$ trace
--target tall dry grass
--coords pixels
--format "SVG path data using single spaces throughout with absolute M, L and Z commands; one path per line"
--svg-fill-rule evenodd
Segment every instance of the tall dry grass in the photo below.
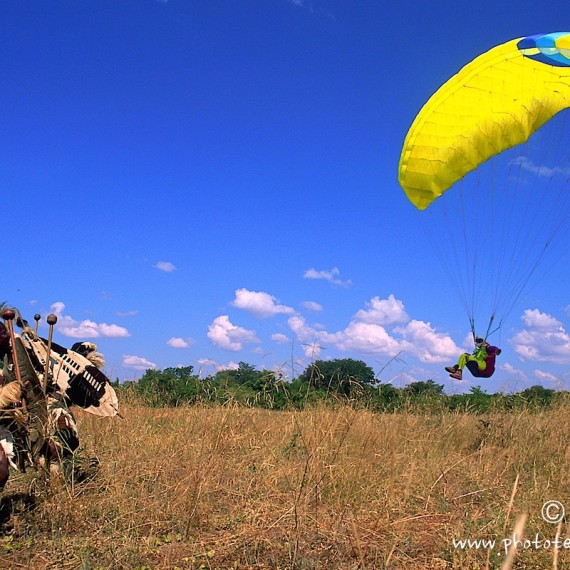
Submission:
M 79 418 L 84 457 L 98 456 L 101 468 L 93 479 L 83 483 L 50 481 L 45 487 L 29 473 L 12 478 L 3 496 L 3 511 L 13 511 L 0 539 L 0 568 L 162 569 L 169 568 L 404 568 L 408 569 L 469 568 L 561 568 L 570 567 L 569 551 L 520 546 L 509 563 L 501 539 L 511 536 L 516 520 L 526 514 L 525 537 L 553 540 L 558 527 L 542 520 L 541 507 L 548 500 L 568 501 L 570 427 L 567 406 L 540 415 L 527 412 L 481 416 L 461 414 L 377 414 L 349 408 L 278 412 L 233 407 L 160 409 L 147 409 L 130 405 L 123 410 L 124 419 L 108 421 L 81 414 Z M 496 539 L 496 548 L 454 548 L 453 539 Z M 560 531 L 563 539 L 569 533 L 564 523 Z

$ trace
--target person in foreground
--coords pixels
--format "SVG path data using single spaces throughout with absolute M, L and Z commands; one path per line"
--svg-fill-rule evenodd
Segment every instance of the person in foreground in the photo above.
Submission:
M 501 349 L 486 342 L 486 340 L 478 336 L 475 340 L 475 349 L 472 354 L 466 353 L 461 354 L 457 363 L 453 366 L 445 367 L 445 370 L 450 373 L 450 377 L 460 380 L 462 379 L 462 371 L 466 366 L 474 377 L 483 378 L 488 378 L 492 376 L 495 370 L 495 364 L 496 356 L 501 354 Z

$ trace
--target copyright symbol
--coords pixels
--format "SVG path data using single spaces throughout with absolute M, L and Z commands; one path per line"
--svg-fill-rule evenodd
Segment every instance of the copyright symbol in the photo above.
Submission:
M 565 514 L 565 509 L 563 504 L 558 501 L 550 500 L 545 502 L 543 506 L 541 511 L 542 517 L 545 521 L 549 523 L 554 524 L 561 522 L 564 518 Z

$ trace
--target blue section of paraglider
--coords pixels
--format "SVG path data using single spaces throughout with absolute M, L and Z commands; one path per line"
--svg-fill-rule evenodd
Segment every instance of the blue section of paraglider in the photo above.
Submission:
M 542 34 L 528 36 L 519 41 L 517 46 L 523 55 L 529 58 L 552 66 L 565 67 L 570 67 L 570 32 L 554 32 L 556 33 Z

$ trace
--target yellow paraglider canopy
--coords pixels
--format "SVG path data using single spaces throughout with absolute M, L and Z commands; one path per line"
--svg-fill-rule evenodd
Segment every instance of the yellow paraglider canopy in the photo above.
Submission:
M 570 33 L 560 32 L 515 39 L 494 48 L 475 59 L 449 80 L 431 97 L 416 117 L 406 137 L 399 162 L 399 182 L 411 202 L 420 210 L 425 209 L 455 183 L 488 159 L 504 150 L 525 142 L 539 128 L 561 110 L 570 107 Z

